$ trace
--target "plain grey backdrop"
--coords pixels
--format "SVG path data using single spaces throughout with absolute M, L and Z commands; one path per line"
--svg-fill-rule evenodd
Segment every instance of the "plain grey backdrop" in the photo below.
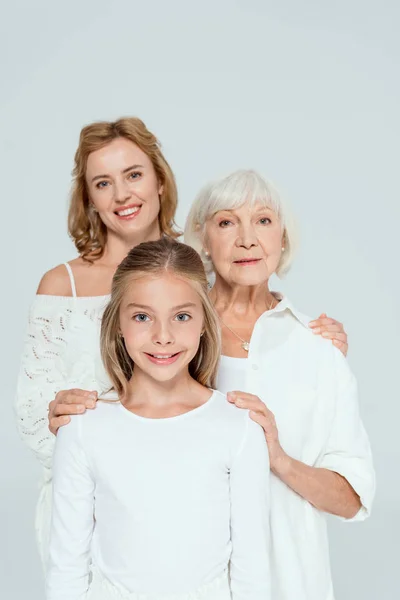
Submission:
M 14 424 L 13 405 L 16 379 L 28 308 L 41 275 L 56 264 L 75 257 L 74 249 L 66 234 L 66 213 L 73 156 L 81 127 L 94 120 L 139 115 L 160 139 L 179 183 L 180 201 L 177 220 L 182 225 L 193 197 L 203 182 L 238 168 L 255 168 L 274 181 L 290 201 L 301 223 L 302 245 L 295 266 L 284 282 L 275 282 L 302 311 L 315 317 L 324 310 L 344 322 L 349 335 L 350 351 L 348 359 L 359 380 L 361 411 L 373 445 L 379 487 L 371 520 L 357 525 L 330 520 L 332 564 L 337 600 L 394 600 L 399 597 L 400 522 L 399 443 L 399 224 L 400 220 L 398 171 L 400 130 L 399 41 L 399 5 L 396 0 L 276 1 L 251 0 L 153 1 L 70 0 L 66 2 L 17 0 L 3 5 L 0 29 L 1 73 L 1 280 L 2 326 L 1 363 L 3 387 L 0 426 L 1 493 L 0 504 L 0 595 L 7 600 L 43 600 L 43 589 L 33 530 L 38 474 L 37 462 L 19 440 Z

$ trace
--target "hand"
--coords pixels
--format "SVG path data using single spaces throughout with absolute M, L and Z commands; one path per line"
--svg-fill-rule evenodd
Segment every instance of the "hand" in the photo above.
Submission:
M 69 423 L 70 421 L 70 415 L 80 414 L 84 413 L 87 409 L 92 409 L 96 407 L 97 391 L 87 391 L 79 389 L 72 389 L 70 390 L 63 390 L 57 393 L 55 399 L 49 403 L 49 412 L 48 416 L 49 424 L 49 429 L 55 436 L 60 427 Z
M 257 396 L 239 391 L 234 391 L 227 394 L 228 401 L 234 404 L 238 407 L 250 410 L 250 417 L 263 428 L 269 452 L 270 464 L 271 469 L 274 473 L 280 470 L 280 466 L 289 458 L 280 445 L 278 431 L 274 415 L 267 407 L 263 401 Z
M 348 351 L 348 339 L 342 323 L 339 322 L 334 319 L 330 318 L 323 312 L 318 319 L 310 322 L 309 325 L 314 334 L 320 335 L 327 339 L 331 339 L 333 344 L 346 356 Z

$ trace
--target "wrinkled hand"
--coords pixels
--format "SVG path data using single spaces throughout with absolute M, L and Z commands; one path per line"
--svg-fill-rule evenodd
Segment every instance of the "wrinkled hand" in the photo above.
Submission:
M 274 414 L 270 411 L 262 400 L 257 396 L 240 391 L 228 392 L 227 397 L 229 401 L 238 407 L 250 410 L 250 417 L 263 428 L 269 452 L 270 464 L 271 469 L 274 473 L 278 470 L 278 466 L 288 458 L 281 446 L 279 440 L 279 435 Z
M 71 389 L 69 390 L 63 390 L 58 392 L 54 400 L 49 403 L 49 411 L 48 415 L 49 425 L 49 429 L 55 436 L 60 427 L 69 423 L 70 421 L 70 415 L 80 414 L 84 413 L 87 409 L 92 409 L 96 407 L 97 392 L 93 391 L 87 391 L 79 389 Z
M 309 325 L 314 334 L 320 335 L 325 338 L 332 340 L 332 342 L 346 357 L 348 350 L 348 338 L 344 328 L 343 324 L 332 318 L 327 317 L 326 313 L 322 313 L 316 320 L 310 322 Z

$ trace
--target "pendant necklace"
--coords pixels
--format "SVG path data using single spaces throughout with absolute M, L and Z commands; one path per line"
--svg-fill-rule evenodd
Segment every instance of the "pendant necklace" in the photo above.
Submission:
M 250 345 L 250 341 L 247 341 L 242 338 L 233 330 L 225 323 L 221 317 L 219 317 L 220 320 L 222 324 L 242 342 L 241 347 L 247 352 L 249 352 Z M 274 298 L 271 303 L 267 310 L 267 311 L 271 310 L 275 300 L 275 298 Z

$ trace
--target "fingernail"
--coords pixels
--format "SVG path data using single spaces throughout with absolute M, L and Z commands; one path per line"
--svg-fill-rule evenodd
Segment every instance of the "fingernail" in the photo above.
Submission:
M 239 399 L 236 401 L 236 405 L 239 407 L 243 407 L 245 403 L 244 402 L 242 399 Z
M 92 400 L 87 402 L 86 403 L 86 408 L 91 408 L 91 409 L 95 407 L 96 406 L 96 402 Z
M 315 327 L 317 328 L 313 328 L 313 333 L 318 334 L 320 334 L 321 330 L 321 328 L 319 327 Z
M 96 400 L 97 398 L 97 393 L 95 392 L 91 392 L 88 396 L 88 398 L 93 399 L 91 400 Z
M 70 419 L 70 417 L 66 416 L 65 415 L 62 419 L 62 423 L 66 424 L 69 423 Z
M 234 394 L 230 393 L 227 393 L 227 398 L 229 402 L 234 402 Z
M 322 335 L 323 337 L 328 338 L 330 334 L 327 332 L 323 332 Z
M 84 412 L 86 408 L 84 407 L 86 406 L 81 405 L 77 405 L 77 411 L 80 412 Z
M 316 322 L 317 321 L 310 321 L 309 324 L 310 328 L 311 327 L 315 326 Z

